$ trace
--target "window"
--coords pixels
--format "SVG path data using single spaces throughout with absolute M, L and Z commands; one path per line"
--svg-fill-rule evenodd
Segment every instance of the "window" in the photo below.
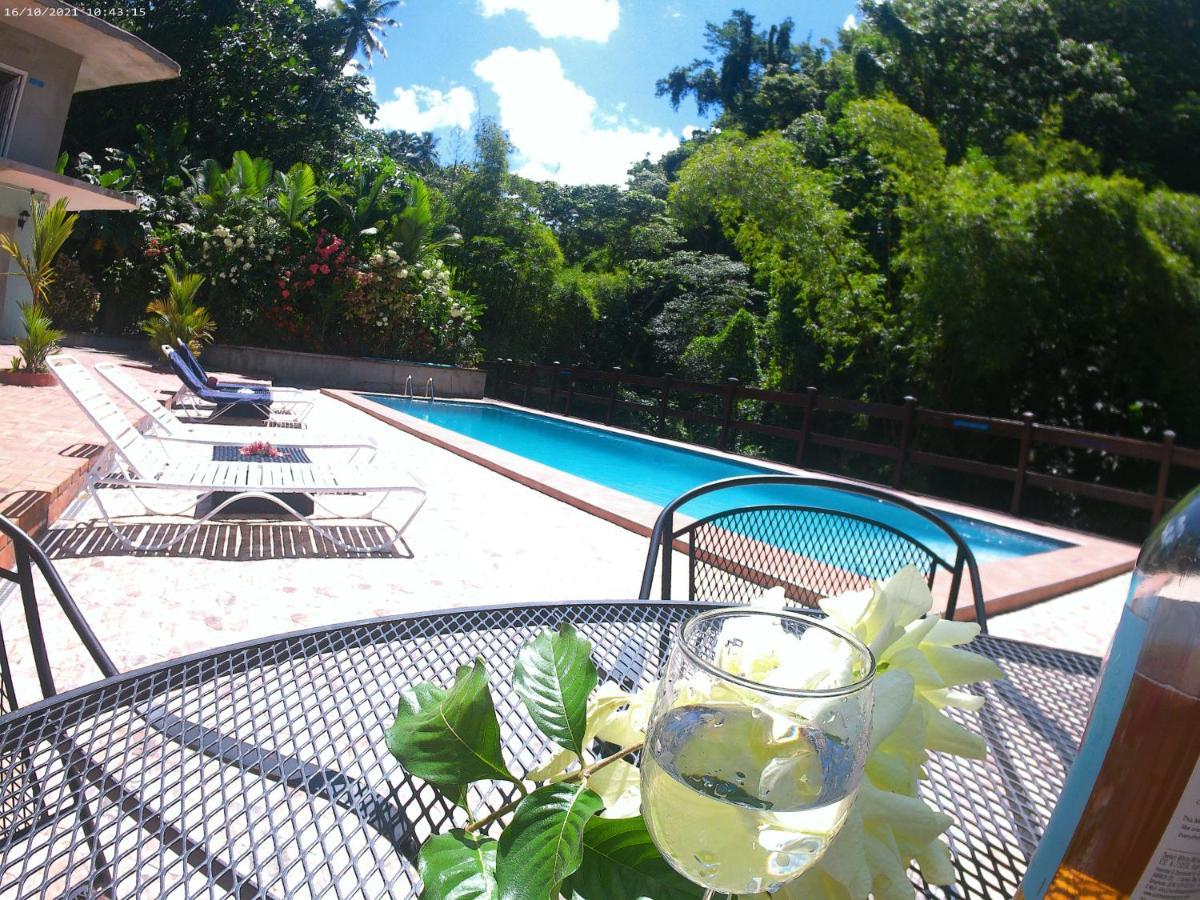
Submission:
M 25 74 L 19 71 L 0 66 L 0 156 L 7 155 L 15 125 L 16 118 L 25 80 Z

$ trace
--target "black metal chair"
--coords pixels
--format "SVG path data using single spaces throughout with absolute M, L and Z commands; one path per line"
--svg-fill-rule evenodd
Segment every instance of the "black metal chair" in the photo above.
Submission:
M 704 602 L 747 602 L 767 588 L 783 586 L 792 601 L 814 607 L 820 598 L 867 587 L 872 580 L 886 578 L 905 566 L 914 565 L 932 589 L 940 569 L 949 580 L 945 617 L 953 617 L 965 571 L 973 591 L 975 618 L 986 633 L 986 614 L 977 562 L 962 537 L 940 516 L 896 494 L 860 485 L 780 474 L 731 478 L 706 484 L 679 496 L 662 510 L 652 532 L 639 597 L 650 599 L 656 566 L 661 554 L 661 598 L 672 599 L 672 549 L 683 553 L 688 559 L 687 600 Z M 773 496 L 752 497 L 752 505 L 732 499 L 716 511 L 704 511 L 676 526 L 679 509 L 702 498 L 763 487 L 800 489 L 790 498 L 788 490 L 772 490 Z M 911 534 L 913 529 L 890 523 L 879 514 L 886 510 L 929 535 Z M 952 555 L 929 546 L 930 536 L 953 547 Z
M 59 575 L 42 549 L 32 538 L 7 518 L 0 516 L 0 533 L 11 541 L 15 569 L 0 568 L 0 580 L 16 584 L 23 607 L 34 666 L 43 698 L 53 697 L 57 692 L 50 665 L 35 588 L 34 571 L 38 571 L 103 676 L 108 677 L 118 674 L 116 667 L 95 636 Z M 0 750 L 0 833 L 0 840 L 18 841 L 24 835 L 39 829 L 56 815 L 53 808 L 68 804 L 76 808 L 88 840 L 92 842 L 98 826 L 90 804 L 85 801 L 83 780 L 75 773 L 65 775 L 66 791 L 47 787 L 39 770 L 45 771 L 44 761 L 40 766 L 25 749 L 14 754 Z M 19 703 L 4 635 L 0 629 L 0 718 L 18 708 Z M 104 857 L 93 847 L 95 864 L 88 887 L 102 892 L 108 887 Z
M 0 516 L 0 533 L 11 541 L 15 562 L 15 569 L 0 568 L 0 580 L 16 583 L 24 611 L 33 661 L 43 699 L 57 694 L 44 636 L 33 576 L 35 569 L 41 574 L 55 599 L 103 676 L 110 677 L 119 674 L 117 669 L 89 626 L 64 583 L 41 547 L 27 534 L 7 518 Z M 3 634 L 0 630 L 0 716 L 16 709 L 19 705 Z

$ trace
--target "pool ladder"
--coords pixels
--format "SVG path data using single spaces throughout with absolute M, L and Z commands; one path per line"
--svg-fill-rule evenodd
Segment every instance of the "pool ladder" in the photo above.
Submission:
M 425 394 L 423 398 L 419 398 L 415 397 L 413 389 L 414 385 L 413 377 L 410 375 L 406 377 L 405 387 L 401 397 L 411 399 L 422 399 L 432 402 L 434 399 L 434 381 L 432 377 L 429 377 L 426 384 Z

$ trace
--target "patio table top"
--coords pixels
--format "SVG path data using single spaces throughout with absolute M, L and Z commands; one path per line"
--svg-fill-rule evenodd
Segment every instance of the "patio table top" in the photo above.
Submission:
M 615 601 L 481 607 L 395 616 L 259 639 L 174 660 L 75 689 L 0 717 L 0 897 L 95 896 L 416 897 L 419 887 L 414 860 L 424 838 L 464 822 L 460 812 L 428 786 L 406 774 L 383 745 L 401 687 L 426 679 L 448 685 L 457 667 L 481 655 L 489 669 L 505 752 L 514 771 L 526 771 L 545 759 L 551 746 L 533 726 L 511 687 L 513 657 L 519 646 L 545 628 L 568 620 L 591 641 L 600 676 L 630 689 L 655 681 L 677 625 L 698 609 L 691 603 Z M 958 878 L 953 888 L 926 887 L 913 871 L 919 895 L 932 897 L 1011 898 L 1054 806 L 1083 730 L 1099 659 L 1095 657 L 983 635 L 969 648 L 996 660 L 1008 678 L 979 688 L 987 699 L 980 713 L 953 712 L 959 721 L 984 733 L 991 751 L 984 761 L 933 754 L 921 789 L 927 801 L 956 820 L 947 833 Z M 512 786 L 472 788 L 473 809 L 495 809 L 516 795 Z

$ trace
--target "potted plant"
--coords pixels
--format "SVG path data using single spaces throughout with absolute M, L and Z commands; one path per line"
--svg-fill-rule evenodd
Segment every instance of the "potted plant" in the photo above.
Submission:
M 13 358 L 11 370 L 0 373 L 0 383 L 28 386 L 48 386 L 56 383 L 45 362 L 57 348 L 64 333 L 54 327 L 46 311 L 47 291 L 55 278 L 53 265 L 55 257 L 72 232 L 78 216 L 67 211 L 65 198 L 48 207 L 37 201 L 31 202 L 32 246 L 29 254 L 22 253 L 13 234 L 0 233 L 0 250 L 11 255 L 20 271 L 6 274 L 22 275 L 29 284 L 32 294 L 31 300 L 23 306 L 21 312 L 25 335 L 16 342 L 21 354 Z

